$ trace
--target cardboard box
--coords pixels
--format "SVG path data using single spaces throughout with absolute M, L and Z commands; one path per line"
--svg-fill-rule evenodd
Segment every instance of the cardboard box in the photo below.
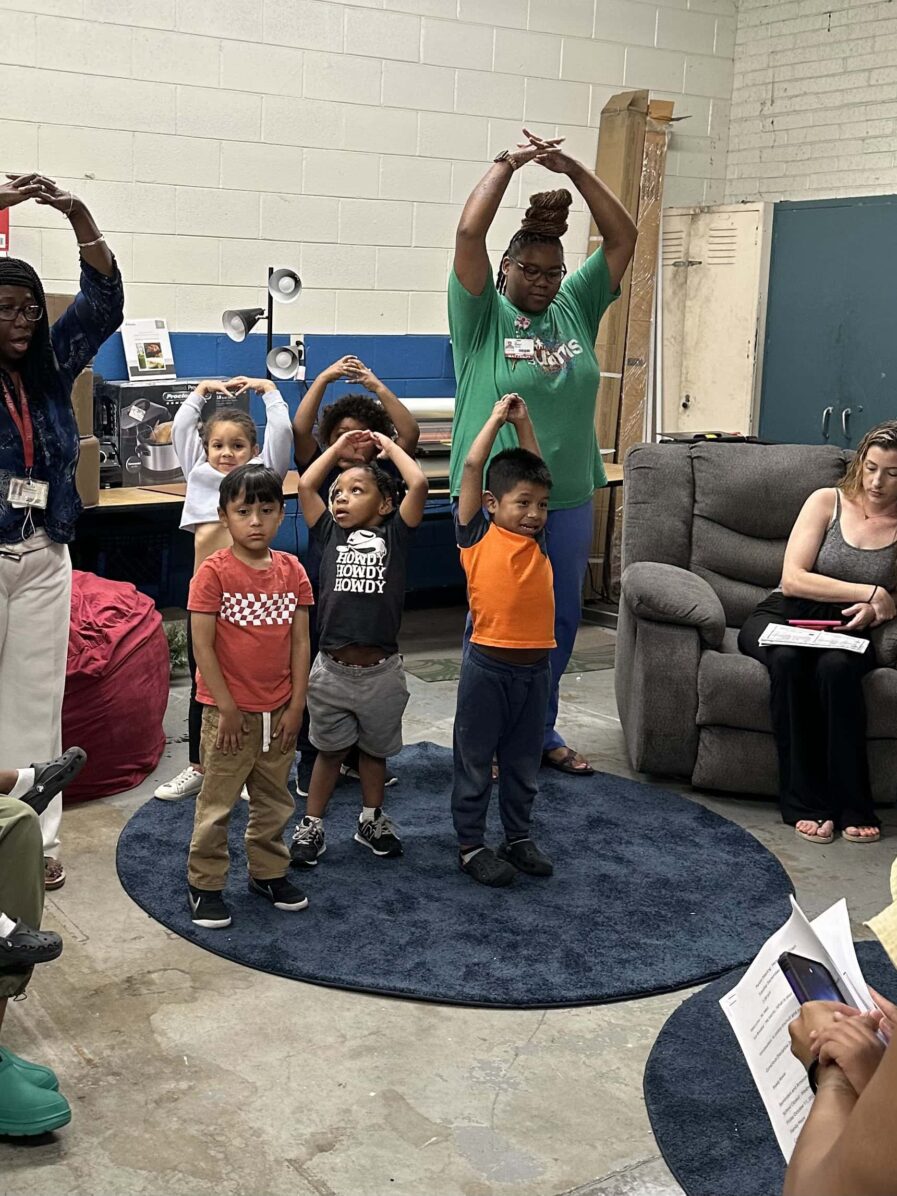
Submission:
M 75 294 L 55 293 L 45 293 L 46 305 L 49 323 L 52 326 L 59 317 L 64 313 L 74 300 Z
M 76 472 L 76 488 L 85 508 L 98 506 L 99 502 L 100 476 L 100 449 L 99 442 L 95 436 L 81 437 L 79 446 L 80 452 Z
M 84 438 L 94 434 L 93 370 L 89 366 L 76 379 L 73 386 L 71 400 L 75 415 L 79 436 Z

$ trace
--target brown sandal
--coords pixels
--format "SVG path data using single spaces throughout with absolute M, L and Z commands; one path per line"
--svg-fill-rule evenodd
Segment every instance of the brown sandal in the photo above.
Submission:
M 553 759 L 547 751 L 542 754 L 542 766 L 550 768 L 569 775 L 589 777 L 594 775 L 595 770 L 585 761 L 585 767 L 576 767 L 574 762 L 577 758 L 578 754 L 575 750 L 569 747 L 565 747 L 563 757 L 559 760 Z

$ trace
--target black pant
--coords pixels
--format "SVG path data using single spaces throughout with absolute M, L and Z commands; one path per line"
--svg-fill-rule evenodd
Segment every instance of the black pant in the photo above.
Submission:
M 496 660 L 469 644 L 462 660 L 453 735 L 454 772 L 452 814 L 460 845 L 470 847 L 483 845 L 487 811 L 491 793 L 493 757 L 497 757 L 499 768 L 499 812 L 508 840 L 528 837 L 532 804 L 537 791 L 537 776 L 541 761 L 545 715 L 551 687 L 550 657 L 531 665 L 518 665 Z
M 798 820 L 832 820 L 837 828 L 880 825 L 872 805 L 866 749 L 866 712 L 862 678 L 877 665 L 871 643 L 864 653 L 786 646 L 762 647 L 757 640 L 770 622 L 786 626 L 789 619 L 840 619 L 843 604 L 825 604 L 775 593 L 761 603 L 741 628 L 738 644 L 741 651 L 763 663 L 770 673 L 770 712 L 778 751 L 780 803 L 784 822 L 794 825 Z
M 196 681 L 197 669 L 193 648 L 191 618 L 189 611 L 187 617 L 187 651 L 188 663 L 191 679 L 191 687 L 188 711 L 188 742 L 189 762 L 194 765 L 201 763 L 201 750 L 200 746 L 203 714 L 204 706 L 197 701 L 197 685 Z

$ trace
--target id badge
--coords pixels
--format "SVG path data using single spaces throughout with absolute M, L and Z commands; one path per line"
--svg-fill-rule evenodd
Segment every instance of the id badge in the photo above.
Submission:
M 530 338 L 505 338 L 504 343 L 504 355 L 506 359 L 515 360 L 533 360 L 535 356 L 534 339 Z
M 9 482 L 8 501 L 10 506 L 17 509 L 28 508 L 44 509 L 47 507 L 49 492 L 49 482 L 30 478 L 12 477 Z

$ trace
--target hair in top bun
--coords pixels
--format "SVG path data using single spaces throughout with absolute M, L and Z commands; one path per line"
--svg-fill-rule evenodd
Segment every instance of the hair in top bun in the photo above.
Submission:
M 500 265 L 508 255 L 513 256 L 514 251 L 533 244 L 555 244 L 562 250 L 560 238 L 567 230 L 567 219 L 572 200 L 571 192 L 563 188 L 558 190 L 535 193 L 530 196 L 530 204 L 521 223 L 521 227 L 511 240 L 501 259 L 496 277 L 496 288 L 502 295 L 505 291 L 507 278 Z

